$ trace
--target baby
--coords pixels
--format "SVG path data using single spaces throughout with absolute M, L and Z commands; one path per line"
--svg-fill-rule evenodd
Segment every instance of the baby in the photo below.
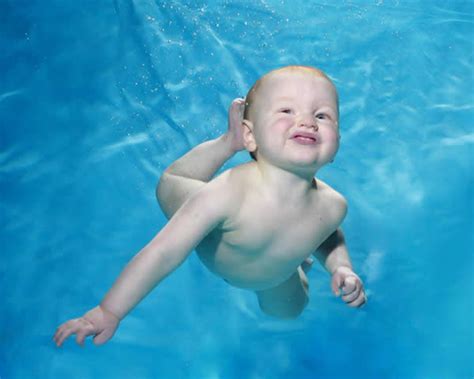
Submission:
M 308 303 L 308 280 L 305 273 L 311 268 L 313 254 L 332 276 L 331 287 L 337 297 L 343 291 L 342 299 L 349 307 L 360 307 L 367 301 L 360 278 L 354 273 L 340 226 L 347 212 L 347 204 L 344 197 L 314 175 L 320 168 L 334 159 L 339 147 L 338 98 L 335 86 L 321 70 L 304 66 L 289 66 L 267 73 L 252 86 L 245 99 L 235 99 L 230 106 L 228 131 L 217 139 L 200 144 L 168 167 L 161 178 L 156 191 L 158 201 L 169 221 L 163 228 L 128 264 L 100 304 L 79 318 L 68 321 L 57 329 L 54 340 L 59 347 L 71 334 L 76 334 L 76 342 L 82 345 L 87 336 L 94 335 L 94 344 L 103 344 L 112 337 L 120 322 L 157 284 L 179 267 L 194 249 L 207 268 L 233 286 L 254 291 L 262 311 L 268 315 L 283 319 L 297 318 Z M 225 161 L 244 148 L 250 153 L 254 160 L 228 170 L 212 178 Z

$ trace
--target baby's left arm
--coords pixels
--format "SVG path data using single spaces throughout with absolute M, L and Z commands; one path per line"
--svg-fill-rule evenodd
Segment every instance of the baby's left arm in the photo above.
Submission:
M 344 293 L 342 299 L 351 307 L 359 307 L 365 304 L 367 300 L 363 287 L 363 284 L 359 276 L 354 273 L 341 228 L 338 228 L 335 232 L 328 237 L 318 248 L 313 254 L 332 276 L 331 287 L 335 295 L 339 297 L 341 286 Z

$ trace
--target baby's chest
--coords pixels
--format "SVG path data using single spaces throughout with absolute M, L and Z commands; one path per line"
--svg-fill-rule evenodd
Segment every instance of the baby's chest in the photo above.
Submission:
M 332 222 L 323 216 L 316 213 L 300 213 L 271 211 L 263 209 L 256 213 L 255 209 L 250 212 L 243 212 L 234 220 L 229 229 L 222 234 L 222 241 L 227 245 L 236 249 L 245 254 L 266 254 L 285 255 L 306 256 L 314 251 L 332 231 L 331 226 Z

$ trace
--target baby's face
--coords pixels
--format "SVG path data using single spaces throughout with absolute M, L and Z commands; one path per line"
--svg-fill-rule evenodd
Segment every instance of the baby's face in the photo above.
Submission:
M 339 145 L 339 136 L 337 94 L 333 84 L 322 76 L 307 71 L 285 71 L 272 74 L 265 78 L 259 89 L 255 102 L 255 111 L 253 116 L 254 130 L 254 135 L 259 154 L 267 160 L 277 162 L 287 162 L 319 168 L 333 159 L 337 152 Z M 306 139 L 295 137 L 299 133 L 305 133 L 313 139 Z

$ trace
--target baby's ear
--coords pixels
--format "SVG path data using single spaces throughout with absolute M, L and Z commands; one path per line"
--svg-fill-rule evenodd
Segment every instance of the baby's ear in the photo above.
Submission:
M 254 126 L 252 122 L 248 120 L 244 119 L 242 122 L 243 130 L 243 142 L 245 147 L 247 151 L 251 152 L 255 151 L 257 147 L 255 139 L 253 129 L 254 131 Z
M 244 119 L 243 118 L 242 123 L 244 127 L 244 129 L 247 128 L 251 130 L 253 130 L 253 124 L 250 120 L 246 119 Z

